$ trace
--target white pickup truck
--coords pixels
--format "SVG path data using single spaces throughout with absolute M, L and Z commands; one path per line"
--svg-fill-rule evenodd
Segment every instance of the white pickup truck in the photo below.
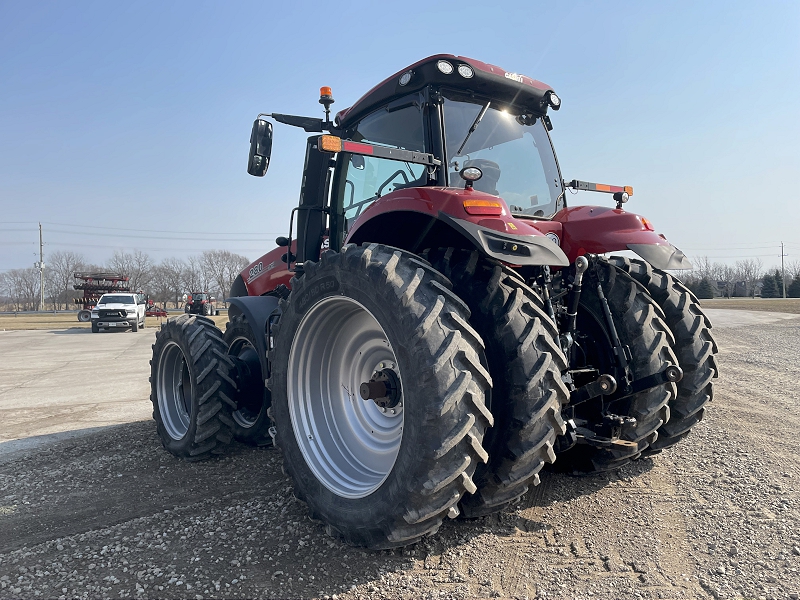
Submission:
M 132 293 L 108 293 L 102 295 L 91 312 L 91 324 L 92 332 L 96 333 L 103 329 L 119 329 L 130 328 L 134 333 L 145 326 L 145 315 L 147 303 L 145 295 Z

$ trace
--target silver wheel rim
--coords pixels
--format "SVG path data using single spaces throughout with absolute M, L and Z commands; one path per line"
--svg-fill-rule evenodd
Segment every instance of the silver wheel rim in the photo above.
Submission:
M 400 379 L 397 359 L 384 330 L 369 310 L 354 300 L 341 295 L 323 300 L 310 309 L 298 327 L 290 353 L 287 380 L 290 417 L 295 437 L 308 466 L 323 485 L 339 496 L 352 499 L 365 497 L 380 487 L 392 470 L 401 446 L 404 419 L 403 396 L 395 408 L 382 410 L 372 401 L 364 401 L 359 394 L 359 386 L 380 369 L 392 369 Z
M 157 375 L 157 391 L 159 411 L 165 428 L 169 436 L 175 440 L 181 440 L 189 430 L 193 388 L 191 384 L 188 366 L 183 352 L 177 342 L 169 342 L 164 348 Z
M 232 413 L 234 421 L 241 427 L 247 429 L 253 427 L 258 419 L 260 411 L 254 412 L 246 407 L 241 407 Z M 240 356 L 245 352 L 253 352 L 257 356 L 257 351 L 252 345 L 249 339 L 245 337 L 235 337 L 230 344 L 229 354 L 235 356 Z

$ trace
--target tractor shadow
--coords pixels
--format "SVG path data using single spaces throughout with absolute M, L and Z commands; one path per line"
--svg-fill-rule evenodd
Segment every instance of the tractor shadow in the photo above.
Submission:
M 485 536 L 541 536 L 548 525 L 531 516 L 530 508 L 542 508 L 595 492 L 612 481 L 637 476 L 652 468 L 652 460 L 640 460 L 617 473 L 580 477 L 543 472 L 541 483 L 514 505 L 499 514 L 472 520 L 446 520 L 438 533 L 406 548 L 373 552 L 356 548 L 328 535 L 323 524 L 309 519 L 306 505 L 293 497 L 291 481 L 282 471 L 282 457 L 275 448 L 233 445 L 223 457 L 193 464 L 171 456 L 161 447 L 154 421 L 143 421 L 88 431 L 82 436 L 42 443 L 3 457 L 3 470 L 8 476 L 3 519 L 0 523 L 0 554 L 34 546 L 57 555 L 53 547 L 73 542 L 99 553 L 105 547 L 124 545 L 126 564 L 110 561 L 90 571 L 97 584 L 108 576 L 119 581 L 109 594 L 116 595 L 135 586 L 137 572 L 155 566 L 172 568 L 178 573 L 194 573 L 199 560 L 209 579 L 224 587 L 197 591 L 246 597 L 322 597 L 380 585 L 386 575 L 419 575 L 419 569 L 442 559 L 443 553 Z M 180 595 L 185 590 L 152 588 L 155 595 Z M 36 502 L 22 501 L 36 491 Z M 237 582 L 227 589 L 221 582 Z

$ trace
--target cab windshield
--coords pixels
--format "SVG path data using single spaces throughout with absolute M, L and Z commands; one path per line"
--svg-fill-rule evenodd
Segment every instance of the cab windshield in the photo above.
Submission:
M 450 185 L 460 187 L 464 184 L 458 172 L 466 167 L 479 167 L 484 175 L 473 184 L 475 189 L 503 198 L 513 211 L 539 217 L 550 217 L 563 207 L 562 185 L 555 157 L 549 137 L 541 119 L 527 114 L 521 114 L 510 107 L 449 91 L 444 91 L 444 115 L 447 161 Z
M 101 297 L 97 304 L 135 304 L 133 296 L 129 295 L 106 295 Z

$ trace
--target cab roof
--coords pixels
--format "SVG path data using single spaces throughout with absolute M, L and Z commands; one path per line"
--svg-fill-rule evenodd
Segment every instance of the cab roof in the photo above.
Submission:
M 547 99 L 548 92 L 553 92 L 552 88 L 544 83 L 526 76 L 506 71 L 500 67 L 469 58 L 446 54 L 440 54 L 428 57 L 397 72 L 371 89 L 350 107 L 339 112 L 336 116 L 336 125 L 342 128 L 346 128 L 373 110 L 394 99 L 422 89 L 429 85 L 443 86 L 470 92 L 526 109 L 535 114 L 545 114 L 548 106 Z M 474 74 L 468 78 L 463 76 L 458 72 L 461 65 L 468 65 Z M 453 67 L 451 73 L 444 73 L 437 66 L 440 61 L 445 61 Z M 401 85 L 401 76 L 410 73 L 410 78 L 405 85 Z

